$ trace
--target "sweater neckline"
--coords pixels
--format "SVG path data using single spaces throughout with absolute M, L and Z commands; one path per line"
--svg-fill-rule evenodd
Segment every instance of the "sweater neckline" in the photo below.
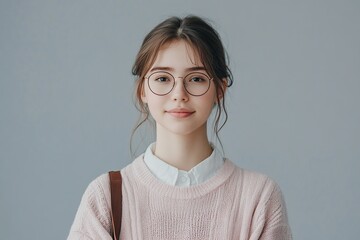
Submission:
M 225 158 L 222 167 L 216 172 L 214 176 L 202 183 L 192 186 L 183 187 L 179 186 L 173 186 L 163 182 L 154 176 L 146 165 L 144 161 L 144 154 L 142 154 L 134 160 L 132 165 L 132 169 L 138 181 L 151 190 L 149 191 L 168 197 L 178 199 L 188 199 L 200 197 L 214 190 L 225 182 L 232 174 L 236 166 L 229 160 Z
M 157 157 L 154 153 L 154 149 L 156 142 L 150 144 L 146 150 L 143 158 L 146 165 L 153 175 L 155 176 L 163 182 L 173 186 L 187 186 L 196 185 L 205 181 L 215 175 L 216 172 L 221 168 L 224 163 L 224 158 L 221 153 L 214 145 L 215 144 L 210 143 L 212 150 L 211 155 L 206 158 L 188 171 L 181 170 L 169 164 Z M 189 180 L 188 184 L 181 180 L 182 177 Z

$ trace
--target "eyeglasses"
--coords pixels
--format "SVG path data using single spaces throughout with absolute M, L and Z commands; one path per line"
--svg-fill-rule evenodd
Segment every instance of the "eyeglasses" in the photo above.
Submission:
M 153 73 L 147 77 L 144 78 L 148 80 L 148 85 L 150 90 L 155 94 L 161 96 L 167 95 L 169 93 L 174 89 L 175 83 L 175 77 L 171 73 L 164 71 L 158 71 Z M 192 72 L 183 77 L 178 77 L 183 79 L 183 84 L 186 92 L 193 96 L 200 96 L 205 94 L 209 90 L 210 86 L 210 82 L 212 79 L 205 74 L 200 72 Z

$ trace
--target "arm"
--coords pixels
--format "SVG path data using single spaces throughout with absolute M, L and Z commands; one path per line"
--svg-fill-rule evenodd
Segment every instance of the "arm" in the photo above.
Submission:
M 255 231 L 260 235 L 259 240 L 292 240 L 292 235 L 288 220 L 286 205 L 281 191 L 278 185 L 270 179 L 271 186 L 273 187 L 268 199 L 265 202 L 261 211 L 257 219 L 257 227 Z

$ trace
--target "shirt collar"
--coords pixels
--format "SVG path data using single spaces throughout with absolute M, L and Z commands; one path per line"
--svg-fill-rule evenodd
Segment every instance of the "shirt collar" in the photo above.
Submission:
M 213 151 L 211 155 L 192 168 L 190 171 L 186 171 L 180 170 L 173 166 L 163 161 L 153 154 L 153 149 L 156 143 L 151 143 L 145 152 L 144 157 L 144 161 L 147 166 L 152 173 L 159 179 L 164 182 L 170 185 L 177 186 L 187 186 L 199 184 L 206 181 L 214 175 L 218 169 L 220 169 L 224 162 L 224 159 L 220 151 L 212 144 Z

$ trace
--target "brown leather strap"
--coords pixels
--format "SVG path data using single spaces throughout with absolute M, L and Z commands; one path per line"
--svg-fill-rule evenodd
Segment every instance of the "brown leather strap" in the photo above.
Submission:
M 109 174 L 110 181 L 111 195 L 112 222 L 113 230 L 113 238 L 114 240 L 118 240 L 120 236 L 121 225 L 122 209 L 122 180 L 120 171 L 110 171 Z

